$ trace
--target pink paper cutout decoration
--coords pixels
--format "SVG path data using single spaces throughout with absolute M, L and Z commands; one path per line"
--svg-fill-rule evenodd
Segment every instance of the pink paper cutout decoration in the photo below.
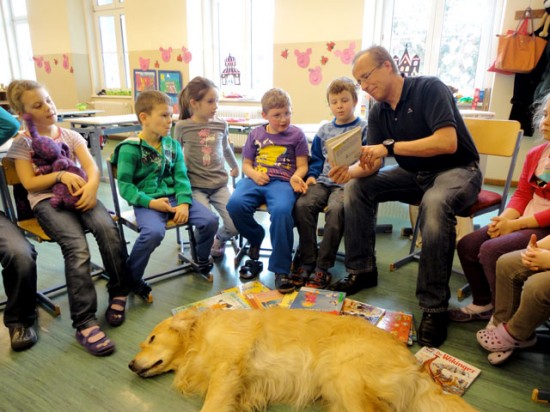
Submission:
M 167 49 L 162 48 L 164 47 L 160 47 L 159 50 L 161 53 L 161 57 L 164 62 L 169 62 L 171 58 L 172 48 L 173 47 L 170 47 Z
M 145 70 L 144 71 L 149 69 L 150 59 L 142 58 L 144 57 L 139 57 L 139 65 L 141 70 Z
M 294 50 L 294 53 L 297 57 L 297 63 L 299 67 L 304 68 L 308 67 L 310 62 L 310 56 L 312 52 L 312 48 L 308 48 L 305 52 L 301 52 L 297 49 Z
M 341 59 L 342 63 L 347 64 L 351 64 L 351 63 L 356 52 L 355 51 L 355 42 L 353 41 L 349 43 L 349 47 L 342 50 L 336 50 L 335 49 L 334 54 Z
M 309 68 L 309 80 L 312 85 L 317 85 L 321 83 L 323 76 L 322 77 L 321 67 L 319 66 L 314 67 L 316 68 Z

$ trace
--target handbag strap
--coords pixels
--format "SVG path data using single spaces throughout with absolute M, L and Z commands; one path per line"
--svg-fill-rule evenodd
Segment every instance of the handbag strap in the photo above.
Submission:
M 525 35 L 529 35 L 534 36 L 534 25 L 532 15 L 532 11 L 531 7 L 527 7 L 524 12 L 523 17 L 518 23 L 518 24 L 515 31 L 514 30 L 514 35 L 516 34 Z M 529 22 L 531 25 L 531 33 L 529 33 L 528 28 Z

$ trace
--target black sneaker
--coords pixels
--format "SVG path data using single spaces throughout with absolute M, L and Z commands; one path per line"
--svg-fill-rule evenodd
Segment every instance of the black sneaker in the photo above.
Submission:
M 30 348 L 37 342 L 38 338 L 35 330 L 33 326 L 26 327 L 22 326 L 8 326 L 11 346 L 14 351 L 22 351 Z
M 445 342 L 447 336 L 448 314 L 447 312 L 435 313 L 430 313 L 424 312 L 422 318 L 418 331 L 418 343 L 423 346 L 434 347 L 438 347 Z
M 133 290 L 134 294 L 142 299 L 147 303 L 153 303 L 153 300 L 152 289 L 147 283 L 142 281 L 142 282 L 138 287 Z
M 319 289 L 326 289 L 330 283 L 332 278 L 330 272 L 322 270 L 317 270 L 310 275 L 308 280 L 306 283 L 306 287 L 314 288 Z
M 287 274 L 281 273 L 275 273 L 275 285 L 277 289 L 280 293 L 285 294 L 291 293 L 295 290 L 295 286 L 294 285 Z
M 376 269 L 371 272 L 367 272 L 359 274 L 348 274 L 348 276 L 329 286 L 329 290 L 340 291 L 345 292 L 348 296 L 356 293 L 363 289 L 369 288 L 377 286 L 378 274 Z

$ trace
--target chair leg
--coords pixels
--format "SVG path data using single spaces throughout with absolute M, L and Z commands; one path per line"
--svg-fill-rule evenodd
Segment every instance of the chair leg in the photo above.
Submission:
M 390 271 L 394 271 L 399 268 L 415 260 L 419 260 L 421 251 L 416 251 L 416 241 L 418 237 L 419 227 L 417 223 L 414 228 L 413 234 L 410 247 L 409 254 L 406 256 L 390 264 Z

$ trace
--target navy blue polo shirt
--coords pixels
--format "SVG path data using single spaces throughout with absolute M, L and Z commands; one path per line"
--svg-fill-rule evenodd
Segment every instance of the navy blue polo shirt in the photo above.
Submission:
M 436 77 L 424 76 L 404 78 L 404 84 L 400 100 L 394 111 L 387 102 L 377 102 L 369 112 L 367 140 L 369 144 L 380 144 L 386 139 L 393 138 L 396 142 L 403 141 L 412 141 L 432 135 L 435 131 L 443 127 L 452 126 L 457 130 L 458 144 L 456 153 L 425 157 L 405 156 L 395 155 L 396 162 L 403 168 L 413 172 L 446 170 L 467 165 L 479 161 L 479 155 L 471 136 L 465 125 L 454 99 L 448 87 Z

